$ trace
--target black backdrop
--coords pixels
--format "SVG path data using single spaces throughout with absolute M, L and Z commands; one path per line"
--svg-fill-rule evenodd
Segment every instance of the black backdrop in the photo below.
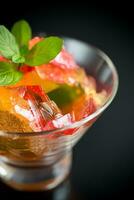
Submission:
M 45 3 L 39 2 L 34 2 L 27 5 L 28 1 L 16 2 L 16 5 L 11 2 L 3 2 L 0 7 L 0 24 L 3 24 L 10 28 L 14 21 L 24 18 L 29 21 L 35 33 L 39 31 L 72 37 L 79 39 L 92 44 L 100 48 L 108 54 L 116 66 L 119 74 L 120 80 L 118 95 L 112 104 L 91 129 L 87 133 L 76 146 L 74 150 L 74 159 L 70 181 L 65 182 L 62 186 L 51 194 L 40 193 L 38 194 L 21 194 L 12 190 L 0 183 L 0 195 L 6 198 L 10 193 L 15 200 L 23 196 L 23 199 L 46 199 L 65 200 L 64 195 L 71 186 L 71 199 L 81 200 L 98 199 L 115 199 L 115 197 L 126 197 L 128 200 L 132 194 L 132 200 L 134 197 L 133 191 L 134 181 L 134 129 L 133 125 L 134 115 L 134 111 L 133 107 L 134 99 L 134 44 L 133 13 L 131 5 L 125 2 L 120 4 L 107 2 L 107 4 L 97 3 L 96 5 L 90 2 L 87 5 L 81 2 L 73 5 L 68 2 L 56 3 L 51 2 L 51 6 Z M 59 192 L 61 196 L 56 196 Z

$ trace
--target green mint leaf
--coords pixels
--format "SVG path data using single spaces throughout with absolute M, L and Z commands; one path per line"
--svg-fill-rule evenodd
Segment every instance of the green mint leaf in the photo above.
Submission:
M 19 20 L 21 21 L 16 22 L 13 26 L 11 30 L 12 34 L 15 36 L 16 40 L 20 47 L 21 47 L 25 46 L 23 45 L 28 46 L 28 43 L 32 36 L 32 32 L 29 23 L 24 20 Z
M 24 45 L 24 46 L 20 48 L 20 53 L 22 56 L 26 56 L 27 55 L 29 51 L 28 47 Z
M 22 56 L 18 55 L 14 55 L 12 58 L 12 61 L 15 63 L 24 63 L 25 62 L 25 58 Z
M 11 59 L 13 58 L 11 57 L 15 55 L 15 54 L 19 55 L 20 54 L 18 45 L 15 39 L 15 38 L 8 30 L 5 26 L 1 25 L 0 28 L 0 54 L 6 58 Z
M 19 71 L 17 71 L 15 65 L 11 63 L 4 62 L 0 62 L 0 86 L 11 85 L 17 83 L 22 77 L 22 73 Z
M 48 37 L 44 39 L 35 45 L 29 52 L 25 58 L 26 58 L 26 59 L 25 63 L 29 65 L 30 66 L 37 66 L 39 65 L 48 63 L 57 56 L 60 52 L 62 48 L 63 42 L 63 40 L 57 37 L 51 36 L 53 37 Z

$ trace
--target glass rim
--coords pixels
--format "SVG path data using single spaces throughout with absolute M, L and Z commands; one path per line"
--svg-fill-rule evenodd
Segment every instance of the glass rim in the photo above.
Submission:
M 34 132 L 8 132 L 0 130 L 0 135 L 9 136 L 18 136 L 22 137 L 27 136 L 25 137 L 32 136 L 38 136 L 49 135 L 60 131 L 61 132 L 70 129 L 78 128 L 79 127 L 90 121 L 98 116 L 110 105 L 114 98 L 117 92 L 119 83 L 119 79 L 117 71 L 115 66 L 109 57 L 101 50 L 91 45 L 80 40 L 78 40 L 78 41 L 86 44 L 87 46 L 96 51 L 96 53 L 102 57 L 105 60 L 112 72 L 115 80 L 114 80 L 112 89 L 111 94 L 108 98 L 104 105 L 103 105 L 98 109 L 94 112 L 85 118 L 82 119 L 78 121 L 74 122 L 70 125 L 65 126 L 62 128 L 57 128 L 50 130 L 46 131 Z M 77 41 L 77 39 L 69 38 L 66 39 L 72 39 Z

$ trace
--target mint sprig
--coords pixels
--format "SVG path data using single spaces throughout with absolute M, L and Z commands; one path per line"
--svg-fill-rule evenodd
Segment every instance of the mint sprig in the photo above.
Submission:
M 4 26 L 0 24 L 0 55 L 8 59 L 10 61 L 8 62 L 0 62 L 0 85 L 9 85 L 17 83 L 22 77 L 22 73 L 19 70 L 18 66 L 23 65 L 28 65 L 32 67 L 37 66 L 48 63 L 53 59 L 59 54 L 61 50 L 63 45 L 63 41 L 61 38 L 52 36 L 50 37 L 44 38 L 29 50 L 29 41 L 32 37 L 32 32 L 30 27 L 28 23 L 24 20 L 20 20 L 13 25 L 11 32 Z
M 9 85 L 17 83 L 22 77 L 22 73 L 16 69 L 16 66 L 12 63 L 4 62 L 0 62 L 0 86 Z

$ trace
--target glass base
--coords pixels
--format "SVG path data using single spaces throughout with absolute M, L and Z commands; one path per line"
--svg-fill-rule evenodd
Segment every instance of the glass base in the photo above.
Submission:
M 38 161 L 35 161 L 31 166 L 26 164 L 27 165 L 17 165 L 17 163 L 13 164 L 0 160 L 0 176 L 3 182 L 10 186 L 11 187 L 18 190 L 30 191 L 49 190 L 54 188 L 57 186 L 66 178 L 70 171 L 72 160 L 72 152 L 68 152 L 62 156 L 59 160 L 52 164 L 48 165 L 42 163 L 41 165 L 37 164 Z

